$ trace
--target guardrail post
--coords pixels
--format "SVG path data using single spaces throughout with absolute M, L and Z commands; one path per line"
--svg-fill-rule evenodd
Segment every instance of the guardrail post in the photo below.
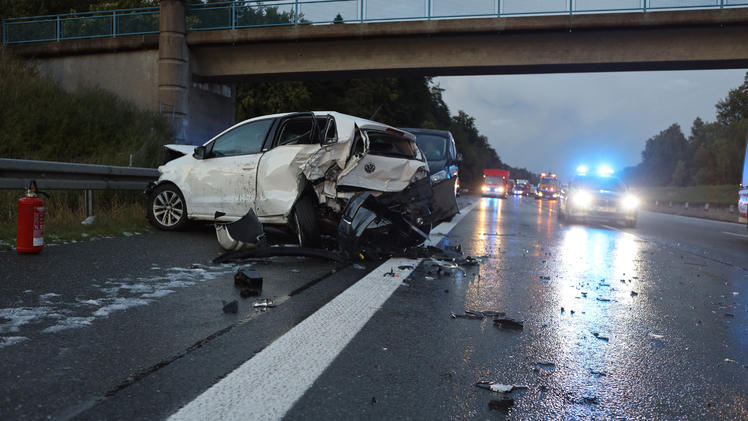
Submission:
M 647 10 L 647 0 L 642 0 L 642 6 L 643 12 L 646 12 Z
M 572 15 L 573 13 L 573 0 L 569 0 L 569 14 Z
M 56 41 L 58 41 L 59 42 L 61 38 L 61 32 L 60 17 L 58 14 L 56 17 Z
M 497 18 L 501 16 L 501 0 L 497 0 L 496 3 Z
M 721 9 L 724 8 L 724 0 L 720 0 L 720 7 Z
M 294 24 L 297 25 L 298 25 L 299 19 L 299 1 L 297 0 L 295 0 L 295 9 Z
M 117 17 L 116 10 L 114 10 L 112 14 L 112 35 L 115 39 L 117 36 L 117 28 L 116 21 Z
M 364 21 L 364 9 L 365 5 L 364 4 L 364 0 L 360 0 L 360 23 L 363 23 Z
M 431 20 L 431 0 L 428 0 L 427 3 L 427 20 Z
M 236 4 L 237 3 L 233 2 L 231 4 L 231 28 L 233 31 L 236 27 Z
M 94 206 L 93 191 L 91 190 L 85 190 L 84 192 L 85 206 L 86 217 L 88 218 L 94 216 Z

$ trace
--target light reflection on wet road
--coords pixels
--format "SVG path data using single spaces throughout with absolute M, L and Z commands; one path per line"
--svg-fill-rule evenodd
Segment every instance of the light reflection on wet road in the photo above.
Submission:
M 746 418 L 746 332 L 744 298 L 731 294 L 747 281 L 745 271 L 696 257 L 679 255 L 678 250 L 647 241 L 629 232 L 604 226 L 566 225 L 557 223 L 555 203 L 519 197 L 504 199 L 481 198 L 473 223 L 461 240 L 466 253 L 485 257 L 478 276 L 465 287 L 465 310 L 505 310 L 509 316 L 525 320 L 522 338 L 497 339 L 501 356 L 492 356 L 493 369 L 476 371 L 476 381 L 513 378 L 530 386 L 509 412 L 510 417 L 525 418 L 583 419 L 624 417 L 629 419 L 721 417 Z M 524 358 L 523 372 L 509 374 L 507 358 Z M 505 335 L 484 322 L 484 335 Z M 469 415 L 456 411 L 457 419 Z M 725 358 L 739 361 L 725 364 Z M 550 363 L 538 368 L 535 363 Z

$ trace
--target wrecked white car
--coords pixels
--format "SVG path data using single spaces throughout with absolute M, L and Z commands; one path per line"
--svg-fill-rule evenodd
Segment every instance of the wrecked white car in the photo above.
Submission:
M 435 197 L 434 190 L 454 192 L 454 189 L 432 189 L 427 163 L 411 134 L 380 123 L 334 112 L 308 112 L 263 116 L 243 121 L 226 130 L 201 146 L 167 145 L 168 152 L 180 156 L 159 167 L 160 178 L 145 191 L 149 196 L 148 217 L 156 227 L 166 230 L 181 228 L 189 219 L 226 223 L 234 222 L 252 213 L 266 229 L 279 228 L 297 235 L 300 245 L 318 248 L 322 233 L 336 235 L 350 246 L 366 231 L 387 227 L 386 234 L 399 245 L 422 240 L 432 226 L 454 215 L 459 210 L 453 193 Z M 222 240 L 222 247 L 231 247 Z

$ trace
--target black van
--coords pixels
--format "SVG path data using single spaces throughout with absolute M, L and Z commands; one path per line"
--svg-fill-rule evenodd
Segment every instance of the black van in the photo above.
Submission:
M 411 133 L 416 136 L 416 142 L 428 161 L 429 171 L 433 185 L 444 179 L 454 179 L 455 193 L 459 196 L 459 170 L 458 166 L 462 161 L 462 155 L 457 152 L 453 135 L 450 131 L 441 130 L 410 128 L 400 129 Z

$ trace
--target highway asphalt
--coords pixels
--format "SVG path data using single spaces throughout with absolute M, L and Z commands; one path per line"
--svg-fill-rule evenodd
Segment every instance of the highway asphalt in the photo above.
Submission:
M 524 198 L 492 199 L 462 198 L 466 210 L 445 240 L 480 259 L 480 265 L 440 269 L 428 259 L 338 265 L 313 259 L 275 258 L 251 264 L 264 276 L 262 296 L 242 299 L 232 284 L 237 265 L 212 265 L 209 261 L 220 253 L 212 230 L 198 227 L 178 233 L 154 233 L 50 247 L 37 256 L 0 252 L 0 413 L 3 419 L 199 419 L 207 415 L 223 419 L 285 418 L 290 419 L 464 419 L 611 419 L 745 419 L 748 414 L 748 310 L 748 231 L 742 225 L 642 212 L 634 230 L 615 225 L 564 225 L 557 220 L 553 203 Z M 524 323 L 520 331 L 495 326 L 493 313 Z M 510 393 L 493 392 L 475 385 L 482 381 L 518 386 Z M 267 296 L 277 307 L 256 310 L 252 304 Z M 238 300 L 238 313 L 224 313 L 222 301 Z M 466 311 L 490 313 L 482 319 L 462 318 Z

